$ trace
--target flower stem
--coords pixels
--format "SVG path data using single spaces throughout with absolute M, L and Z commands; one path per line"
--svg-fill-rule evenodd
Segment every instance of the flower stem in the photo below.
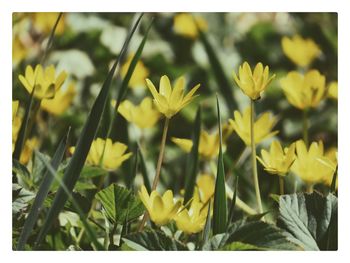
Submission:
M 251 139 L 252 159 L 252 164 L 254 183 L 255 188 L 257 203 L 258 207 L 258 211 L 259 213 L 263 213 L 260 191 L 258 177 L 257 165 L 256 154 L 256 150 L 254 136 L 254 116 L 255 112 L 254 107 L 254 100 L 251 100 L 251 106 L 250 131 Z
M 284 178 L 281 176 L 279 176 L 279 183 L 280 191 L 280 195 L 284 195 Z
M 309 142 L 308 130 L 309 126 L 307 113 L 307 109 L 304 109 L 303 112 L 303 139 L 305 143 L 305 144 L 308 148 Z
M 163 160 L 165 147 L 168 129 L 169 125 L 169 120 L 171 119 L 166 118 L 163 130 L 162 140 L 161 141 L 160 151 L 157 164 L 156 173 L 153 183 L 152 187 L 152 191 L 156 190 L 157 185 L 159 181 L 161 168 Z M 149 216 L 148 212 L 146 211 L 143 216 L 141 223 L 138 230 L 139 232 L 142 231 Z
M 306 192 L 310 194 L 313 193 L 313 184 L 307 184 L 306 188 Z

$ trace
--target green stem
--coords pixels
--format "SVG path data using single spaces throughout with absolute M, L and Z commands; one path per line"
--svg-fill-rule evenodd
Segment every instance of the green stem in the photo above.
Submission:
M 258 207 L 258 211 L 259 213 L 263 213 L 263 211 L 261 199 L 259 184 L 257 166 L 256 153 L 256 149 L 254 137 L 254 110 L 254 100 L 251 100 L 251 106 L 250 131 L 251 139 L 252 159 L 252 164 L 254 183 L 256 195 L 256 198 Z
M 306 188 L 306 192 L 310 194 L 313 193 L 313 184 L 307 184 Z
M 169 124 L 170 119 L 166 118 L 165 121 L 162 138 L 160 147 L 160 151 L 157 164 L 156 173 L 153 183 L 152 187 L 152 191 L 156 190 L 158 182 L 159 182 L 161 168 L 163 160 L 165 147 L 167 135 Z M 142 231 L 149 216 L 147 212 L 147 210 L 144 214 L 138 231 Z
M 307 112 L 307 109 L 304 109 L 303 112 L 303 139 L 305 143 L 306 147 L 308 147 L 309 143 L 308 129 L 309 127 Z
M 279 183 L 280 191 L 280 195 L 284 195 L 284 178 L 285 177 L 279 176 Z

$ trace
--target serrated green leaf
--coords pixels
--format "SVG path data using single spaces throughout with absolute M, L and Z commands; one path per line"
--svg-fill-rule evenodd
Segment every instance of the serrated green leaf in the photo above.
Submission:
M 162 251 L 168 251 L 189 250 L 186 246 L 178 241 L 166 235 L 162 232 L 153 230 L 145 230 L 147 231 L 133 233 L 128 235 L 123 238 L 123 240 L 128 248 L 136 250 L 141 250 Z
M 227 211 L 225 183 L 225 175 L 223 158 L 222 149 L 222 137 L 221 124 L 220 107 L 218 97 L 217 98 L 217 103 L 218 121 L 220 140 L 219 154 L 218 158 L 217 171 L 214 196 L 213 217 L 213 234 L 215 235 L 226 231 L 227 221 Z
M 328 194 L 326 197 L 316 192 L 311 193 L 313 194 L 300 193 L 280 196 L 279 207 L 279 215 L 277 225 L 281 228 L 286 230 L 291 238 L 306 250 L 337 250 L 337 213 L 338 209 L 337 198 L 332 194 Z
M 96 195 L 96 199 L 100 201 L 106 212 L 108 219 L 115 224 L 115 223 L 124 224 L 127 216 L 128 221 L 132 221 L 144 213 L 144 209 L 143 205 L 140 199 L 136 196 L 129 189 L 113 184 L 108 187 L 100 191 Z
M 186 203 L 192 198 L 196 181 L 196 177 L 198 173 L 198 158 L 199 154 L 198 151 L 200 138 L 201 124 L 201 109 L 202 108 L 198 107 L 195 119 L 193 132 L 192 137 L 193 146 L 192 147 L 187 160 L 186 166 L 186 170 L 185 174 L 186 174 L 185 188 L 184 203 Z
M 222 250 L 233 251 L 251 250 L 263 250 L 260 247 L 253 245 L 240 242 L 232 242 L 232 243 L 225 245 L 222 249 Z

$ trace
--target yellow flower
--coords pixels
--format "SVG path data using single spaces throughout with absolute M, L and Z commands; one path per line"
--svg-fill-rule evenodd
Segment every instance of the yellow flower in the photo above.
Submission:
M 280 81 L 281 86 L 286 96 L 289 103 L 301 110 L 311 107 L 317 107 L 326 94 L 325 77 L 316 70 L 310 70 L 304 75 L 295 71 L 289 72 L 286 77 L 282 78 Z
M 198 233 L 199 232 L 203 230 L 205 224 L 209 206 L 207 205 L 203 207 L 203 203 L 200 202 L 198 198 L 193 198 L 191 205 L 189 209 L 185 208 L 181 209 L 179 213 L 176 215 L 175 220 L 178 229 L 179 229 L 188 234 Z
M 303 140 L 296 141 L 296 154 L 297 156 L 291 168 L 291 171 L 301 178 L 305 183 L 309 184 L 313 184 L 322 182 L 326 178 L 332 176 L 334 171 L 324 163 L 319 161 L 319 159 L 325 158 L 323 144 L 321 140 L 319 143 L 315 142 L 312 143 L 308 150 Z
M 333 99 L 338 100 L 338 82 L 336 81 L 332 81 L 328 86 L 328 96 Z
M 283 51 L 288 58 L 297 65 L 302 67 L 306 67 L 307 66 L 316 58 L 321 54 L 321 51 L 315 42 L 311 39 L 303 39 L 300 35 L 296 35 L 292 37 L 294 38 L 283 37 L 282 40 L 282 47 Z
M 200 134 L 200 137 L 198 151 L 200 155 L 207 159 L 209 159 L 213 158 L 217 156 L 219 152 L 219 136 L 218 132 L 214 133 L 215 134 L 210 134 L 204 130 L 202 130 Z M 188 139 L 183 139 L 174 137 L 170 139 L 176 144 L 183 150 L 186 152 L 190 152 L 192 148 L 193 144 L 192 140 Z
M 67 110 L 75 96 L 76 92 L 74 84 L 70 84 L 67 89 L 63 91 L 62 89 L 61 89 L 57 91 L 54 98 L 50 99 L 44 99 L 41 104 L 41 107 L 48 112 L 54 115 L 60 115 L 64 113 Z
M 319 163 L 320 162 L 331 169 L 334 172 L 332 173 L 327 173 L 323 181 L 326 185 L 331 186 L 331 185 L 333 178 L 334 173 L 336 170 L 338 161 L 337 154 L 337 148 L 335 147 L 333 147 L 329 149 L 329 150 L 325 152 L 325 156 L 323 157 L 318 158 Z M 338 188 L 338 180 L 336 180 L 336 188 Z
M 159 111 L 155 109 L 153 101 L 150 97 L 145 97 L 139 105 L 135 105 L 131 102 L 127 100 L 123 101 L 118 108 L 118 112 L 127 120 L 142 129 L 145 128 L 149 128 L 155 125 L 155 123 L 159 120 L 160 116 Z M 115 100 L 113 100 L 111 105 L 115 106 Z
M 19 106 L 19 101 L 12 101 L 12 152 L 14 151 L 14 147 L 17 139 L 19 130 L 20 130 L 22 120 L 21 119 L 18 115 L 17 117 L 17 113 Z
M 271 145 L 269 153 L 263 149 L 261 151 L 261 157 L 263 158 L 257 157 L 257 158 L 264 167 L 267 172 L 281 176 L 285 176 L 288 172 L 295 159 L 295 143 L 291 144 L 290 147 L 283 150 L 281 145 L 278 141 L 274 140 Z
M 260 142 L 277 134 L 279 132 L 277 131 L 270 132 L 275 125 L 278 119 L 271 114 L 272 113 L 264 112 L 254 123 L 254 140 L 256 144 L 260 143 Z M 234 120 L 228 119 L 230 124 L 239 136 L 245 143 L 249 147 L 251 143 L 250 134 L 250 120 L 251 108 L 249 107 L 244 111 L 243 115 L 238 111 L 234 111 Z
M 149 71 L 141 60 L 139 60 L 136 65 L 132 75 L 129 81 L 129 86 L 132 88 L 144 87 L 144 81 L 149 75 Z M 134 56 L 132 55 L 131 54 L 121 68 L 121 75 L 124 79 L 126 75 L 132 60 Z
M 199 28 L 203 31 L 207 31 L 208 27 L 206 20 L 201 17 L 197 16 L 195 17 L 190 14 L 186 13 L 181 13 L 183 14 L 176 14 L 174 18 L 174 22 L 173 27 L 175 33 L 182 36 L 194 39 L 198 37 L 198 32 L 197 27 L 194 21 L 194 18 Z
M 35 86 L 34 96 L 39 99 L 44 99 L 53 98 L 56 92 L 62 85 L 66 78 L 66 74 L 63 70 L 56 78 L 55 71 L 55 66 L 51 65 L 44 69 L 40 64 L 35 67 L 35 71 L 29 64 L 26 68 L 25 72 L 25 76 L 19 74 L 19 79 L 30 95 Z
M 56 22 L 59 15 L 59 13 L 51 12 L 37 12 L 31 14 L 34 29 L 38 32 L 47 34 L 51 32 Z M 63 14 L 59 22 L 55 31 L 55 34 L 59 35 L 63 33 L 65 28 L 65 15 Z
M 112 140 L 108 138 L 106 141 L 100 138 L 98 138 L 92 142 L 91 147 L 86 160 L 89 165 L 99 166 L 102 155 L 103 153 L 103 160 L 101 165 L 103 169 L 109 170 L 113 170 L 117 169 L 120 165 L 132 155 L 132 153 L 128 153 L 124 154 L 128 147 L 124 144 L 119 142 L 112 143 Z M 70 150 L 71 153 L 74 153 L 75 147 L 71 147 Z
M 261 94 L 267 87 L 271 81 L 275 78 L 275 74 L 269 77 L 269 67 L 267 66 L 264 68 L 262 63 L 258 63 L 255 67 L 253 73 L 250 66 L 246 61 L 239 68 L 239 77 L 233 70 L 233 77 L 236 83 L 245 94 L 253 100 L 256 100 L 260 98 Z
M 181 200 L 174 201 L 173 194 L 171 190 L 167 190 L 161 197 L 157 191 L 152 191 L 150 197 L 144 185 L 139 191 L 139 196 L 141 200 L 146 208 L 150 216 L 150 218 L 156 225 L 161 226 L 166 224 L 170 222 L 174 218 L 178 211 L 181 206 Z
M 38 138 L 34 137 L 33 138 L 26 140 L 26 142 L 24 145 L 23 149 L 21 153 L 20 159 L 20 163 L 24 165 L 28 163 L 32 156 L 32 154 L 35 148 L 36 148 L 39 146 L 39 142 Z
M 200 86 L 200 83 L 190 90 L 190 92 L 184 97 L 184 91 L 185 81 L 184 77 L 181 77 L 176 80 L 173 90 L 170 81 L 168 77 L 165 75 L 160 78 L 160 83 L 159 94 L 152 82 L 148 78 L 146 81 L 148 87 L 153 95 L 155 104 L 160 112 L 166 116 L 169 120 L 173 116 L 192 101 L 195 96 L 193 96 L 194 94 Z
M 206 174 L 200 174 L 198 178 L 196 183 L 198 188 L 200 199 L 203 203 L 207 203 L 208 200 L 213 196 L 215 189 L 215 180 L 213 176 Z

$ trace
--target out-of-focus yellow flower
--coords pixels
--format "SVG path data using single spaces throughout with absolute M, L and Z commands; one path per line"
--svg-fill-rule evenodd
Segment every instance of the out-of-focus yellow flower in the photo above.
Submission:
M 189 210 L 188 208 L 184 208 L 180 210 L 180 212 L 176 215 L 175 220 L 178 229 L 179 229 L 186 233 L 186 234 L 190 234 L 197 233 L 203 230 L 205 224 L 208 211 L 208 203 L 207 205 L 203 207 L 203 205 L 198 198 L 193 198 Z
M 145 97 L 139 105 L 135 105 L 131 102 L 127 100 L 123 101 L 118 108 L 118 112 L 127 120 L 142 129 L 147 128 L 153 127 L 160 117 L 159 110 L 155 109 L 153 101 L 150 97 Z M 115 106 L 115 100 L 112 101 L 112 106 Z
M 73 100 L 76 93 L 75 87 L 74 84 L 70 84 L 67 88 L 66 90 L 59 89 L 56 93 L 54 98 L 50 99 L 44 99 L 41 104 L 41 107 L 48 112 L 54 115 L 60 115 L 64 113 L 68 108 L 71 104 L 72 100 Z
M 332 81 L 328 86 L 328 96 L 333 99 L 338 100 L 338 82 L 336 81 Z
M 20 163 L 24 165 L 28 163 L 32 156 L 34 149 L 35 149 L 39 146 L 39 142 L 38 138 L 34 137 L 33 138 L 26 140 L 25 144 L 24 145 L 23 149 L 21 153 L 20 159 Z
M 31 14 L 33 26 L 36 31 L 38 32 L 47 34 L 51 32 L 56 22 L 59 15 L 59 13 L 51 12 L 37 12 Z M 65 29 L 65 14 L 63 14 L 59 22 L 56 27 L 55 34 L 59 35 L 63 33 Z
M 302 67 L 306 67 L 307 66 L 316 58 L 321 54 L 321 51 L 318 46 L 312 39 L 303 39 L 300 35 L 296 35 L 291 38 L 285 37 L 282 38 L 282 47 L 283 51 L 288 58 L 297 65 Z
M 337 148 L 335 147 L 333 147 L 331 148 L 325 152 L 325 156 L 323 157 L 318 158 L 318 161 L 330 168 L 333 172 L 333 173 L 327 173 L 323 181 L 326 185 L 331 186 L 333 178 L 334 172 L 336 171 L 338 161 L 337 154 Z M 336 180 L 336 188 L 338 188 L 338 180 Z
M 181 77 L 176 80 L 173 90 L 170 81 L 168 77 L 165 75 L 160 78 L 160 83 L 159 94 L 152 82 L 148 79 L 146 79 L 146 83 L 154 98 L 155 105 L 156 105 L 159 111 L 163 114 L 169 119 L 173 116 L 192 101 L 196 96 L 193 96 L 194 94 L 200 86 L 200 83 L 193 88 L 184 96 L 184 91 L 185 81 L 184 77 Z
M 283 150 L 281 145 L 278 141 L 274 140 L 271 145 L 269 153 L 263 149 L 261 151 L 261 158 L 257 156 L 257 158 L 264 167 L 265 170 L 271 174 L 275 174 L 281 176 L 285 176 L 288 172 L 295 159 L 295 143 L 291 144 L 288 149 L 287 147 Z
M 260 98 L 261 94 L 267 87 L 270 82 L 275 78 L 275 74 L 269 77 L 269 67 L 267 66 L 264 68 L 262 63 L 258 63 L 255 67 L 253 73 L 250 66 L 246 61 L 239 68 L 238 77 L 233 70 L 233 77 L 236 83 L 245 94 L 253 100 L 256 100 Z
M 215 180 L 213 176 L 206 174 L 202 174 L 200 175 L 199 175 L 196 183 L 198 188 L 200 199 L 202 203 L 207 203 L 208 200 L 214 195 L 215 187 Z
M 101 165 L 103 169 L 110 170 L 114 170 L 118 168 L 118 167 L 133 154 L 131 152 L 124 154 L 128 147 L 124 144 L 119 142 L 112 143 L 112 140 L 108 138 L 106 141 L 100 138 L 98 138 L 92 142 L 91 147 L 86 160 L 88 164 L 96 166 L 100 165 L 101 158 L 103 153 L 103 159 Z M 74 153 L 75 147 L 71 147 L 70 150 L 71 153 Z
M 33 72 L 33 68 L 29 64 L 26 68 L 25 72 L 25 76 L 19 74 L 19 79 L 30 95 L 35 86 L 34 96 L 39 99 L 46 99 L 53 98 L 56 92 L 62 85 L 66 78 L 66 74 L 63 70 L 56 78 L 55 70 L 55 66 L 51 65 L 44 69 L 39 63 Z
M 318 142 L 313 142 L 307 150 L 307 148 L 303 140 L 296 141 L 296 154 L 297 156 L 291 168 L 291 171 L 301 178 L 305 183 L 310 185 L 322 182 L 324 179 L 332 176 L 334 171 L 324 163 L 319 160 L 325 157 L 324 153 L 324 149 L 322 141 Z
M 182 204 L 181 200 L 174 201 L 173 194 L 171 190 L 167 190 L 161 197 L 157 191 L 152 191 L 151 195 L 149 195 L 144 185 L 143 185 L 139 191 L 139 196 L 141 200 L 146 208 L 150 216 L 150 218 L 156 225 L 161 226 L 166 224 L 170 222 L 174 218 Z
M 145 79 L 149 76 L 149 72 L 148 68 L 145 67 L 144 63 L 140 60 L 139 60 L 136 65 L 132 75 L 129 81 L 129 86 L 132 88 L 145 87 L 144 83 Z M 126 75 L 134 55 L 130 55 L 126 61 L 121 68 L 121 76 L 124 78 Z
M 280 81 L 281 86 L 290 104 L 302 110 L 311 107 L 317 107 L 326 94 L 325 77 L 316 70 L 310 70 L 304 75 L 298 72 L 294 71 L 288 73 L 286 77 L 282 78 Z
M 19 130 L 21 126 L 21 122 L 22 122 L 20 117 L 16 115 L 19 107 L 19 101 L 12 101 L 12 152 L 14 151 L 14 147 L 17 139 Z
M 196 22 L 201 31 L 207 31 L 208 29 L 208 25 L 206 21 L 206 20 L 199 16 L 192 16 L 191 14 L 187 13 L 182 13 L 180 14 L 176 14 L 174 17 L 174 21 L 173 28 L 175 33 L 182 36 L 193 39 L 197 38 L 199 32 L 198 32 L 196 24 Z
M 253 126 L 254 130 L 254 140 L 256 144 L 257 144 L 264 140 L 273 136 L 279 132 L 277 131 L 270 132 L 275 125 L 278 119 L 271 114 L 272 113 L 265 112 L 255 121 Z M 244 141 L 247 146 L 251 146 L 250 125 L 250 120 L 251 108 L 249 107 L 244 111 L 243 115 L 238 111 L 234 111 L 234 120 L 228 119 L 230 124 L 242 140 Z
M 13 64 L 17 64 L 27 57 L 28 51 L 28 50 L 25 46 L 21 40 L 18 36 L 15 36 L 13 40 L 12 47 L 12 56 Z

